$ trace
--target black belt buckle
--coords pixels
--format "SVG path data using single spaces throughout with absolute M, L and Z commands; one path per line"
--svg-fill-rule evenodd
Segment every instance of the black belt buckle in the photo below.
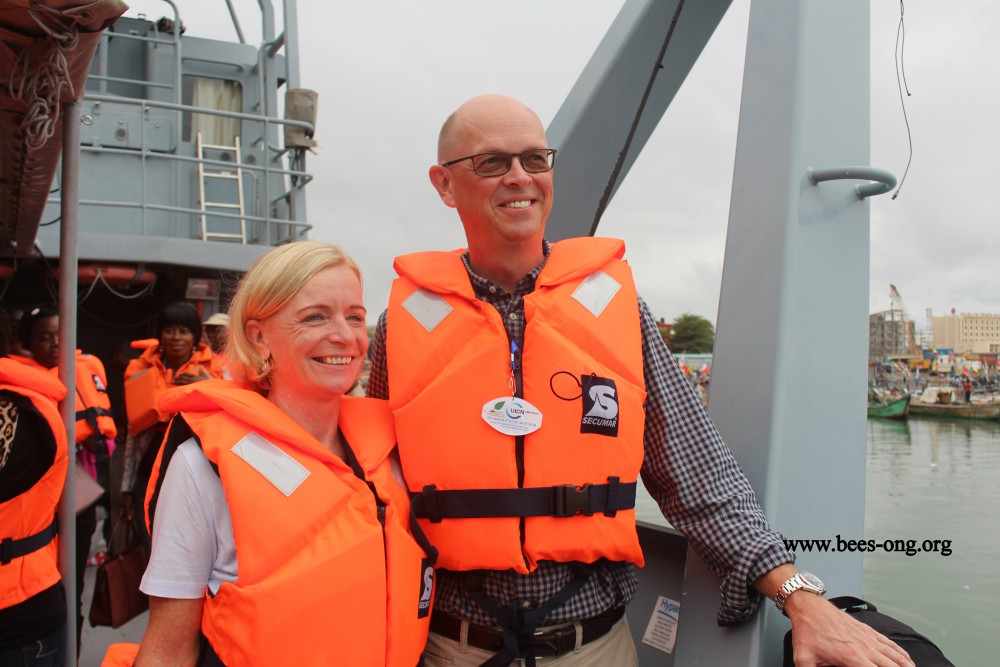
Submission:
M 593 516 L 593 513 L 590 508 L 590 498 L 591 484 L 585 484 L 580 487 L 573 485 L 561 485 L 553 487 L 552 508 L 552 516 L 564 518 L 579 515 Z

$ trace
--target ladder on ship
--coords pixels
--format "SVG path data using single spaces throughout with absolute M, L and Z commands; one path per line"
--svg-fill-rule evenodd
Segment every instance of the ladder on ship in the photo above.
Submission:
M 202 240 L 215 239 L 237 241 L 246 244 L 246 227 L 243 185 L 239 136 L 235 137 L 233 146 L 203 143 L 202 132 L 198 131 L 197 136 L 197 146 L 201 235 Z M 209 228 L 209 219 L 215 211 L 225 211 L 238 212 L 239 232 L 221 230 L 218 222 L 213 230 Z M 231 151 L 235 161 L 232 170 L 216 167 L 207 170 L 205 163 L 205 150 L 219 151 L 224 154 Z M 212 197 L 223 196 L 224 200 L 208 200 L 206 182 L 217 181 L 232 187 L 221 186 L 213 189 Z M 223 222 L 228 223 L 224 228 L 231 229 L 233 217 L 220 217 Z

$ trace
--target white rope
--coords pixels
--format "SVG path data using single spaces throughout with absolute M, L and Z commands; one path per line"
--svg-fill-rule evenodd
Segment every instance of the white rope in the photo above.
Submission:
M 31 54 L 37 50 L 29 47 L 20 53 L 10 75 L 9 86 L 11 96 L 25 103 L 28 107 L 21 124 L 21 130 L 25 132 L 25 142 L 29 148 L 39 149 L 54 135 L 59 116 L 59 105 L 62 91 L 66 89 L 70 97 L 75 99 L 75 92 L 70 76 L 66 54 L 74 50 L 80 41 L 76 22 L 66 18 L 67 14 L 34 0 L 29 2 L 29 13 L 35 22 L 48 36 L 49 48 L 44 62 L 32 63 Z

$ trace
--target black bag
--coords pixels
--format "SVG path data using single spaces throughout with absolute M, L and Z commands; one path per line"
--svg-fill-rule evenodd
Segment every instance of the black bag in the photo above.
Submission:
M 894 618 L 878 612 L 874 605 L 862 599 L 850 596 L 830 598 L 830 602 L 853 617 L 889 638 L 907 652 L 917 667 L 954 667 L 953 663 L 948 660 L 933 642 L 909 626 Z M 788 630 L 784 638 L 784 652 L 783 667 L 793 667 L 792 631 Z
M 150 556 L 141 535 L 133 522 L 119 520 L 114 525 L 108 549 L 108 560 L 100 565 L 96 575 L 95 588 L 89 615 L 91 626 L 102 626 L 119 627 L 148 609 L 148 597 L 138 589 Z

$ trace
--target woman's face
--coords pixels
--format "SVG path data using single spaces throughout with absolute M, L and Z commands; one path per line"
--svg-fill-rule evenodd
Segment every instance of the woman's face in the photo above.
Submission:
M 270 375 L 271 391 L 294 397 L 313 400 L 317 396 L 341 395 L 350 389 L 358 376 L 369 345 L 366 326 L 366 311 L 363 305 L 361 284 L 356 274 L 347 266 L 335 266 L 319 272 L 279 311 L 265 320 L 252 320 L 247 323 L 247 334 L 264 359 L 270 358 L 273 368 Z
M 59 345 L 59 335 L 58 331 L 59 323 L 58 316 L 43 317 L 35 322 L 30 338 L 28 348 L 36 362 L 47 368 L 53 368 L 58 365 Z
M 195 344 L 195 338 L 193 332 L 185 326 L 178 324 L 173 324 L 165 327 L 160 334 L 160 341 L 164 360 L 166 365 L 171 368 L 176 368 L 187 362 L 191 355 Z

